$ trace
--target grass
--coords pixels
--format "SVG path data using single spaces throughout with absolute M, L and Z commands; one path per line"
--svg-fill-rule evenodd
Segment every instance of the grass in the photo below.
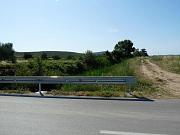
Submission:
M 151 60 L 162 68 L 168 71 L 175 73 L 180 74 L 180 56 L 155 56 L 151 57 Z
M 0 90 L 0 94 L 27 94 L 31 93 L 31 91 L 24 89 L 18 89 L 16 90 Z
M 140 70 L 141 63 L 141 59 L 139 58 L 133 58 L 131 59 L 125 60 L 119 64 L 114 65 L 100 69 L 93 70 L 85 72 L 81 75 L 88 76 L 133 76 L 131 75 L 136 76 L 137 80 L 138 80 L 137 85 L 132 88 L 133 94 L 136 97 L 146 97 L 153 98 L 162 95 L 160 90 L 149 80 L 145 78 L 142 74 Z M 128 88 L 124 85 L 64 85 L 58 90 L 54 90 L 50 92 L 51 94 L 56 95 L 68 95 L 87 96 L 93 96 L 118 97 L 126 97 Z
M 141 66 L 142 62 L 141 61 L 145 59 L 153 59 L 150 57 L 146 57 L 148 58 L 141 58 L 131 59 L 130 64 L 131 62 L 132 67 L 134 70 L 135 75 L 138 79 L 138 83 L 137 84 L 134 88 L 134 90 L 133 94 L 138 97 L 156 98 L 174 98 L 174 96 L 166 90 L 162 88 L 162 85 L 164 85 L 164 81 L 163 83 L 162 80 L 159 80 L 157 81 L 161 83 L 154 82 L 154 81 L 149 79 L 145 76 L 144 75 L 141 70 Z M 157 59 L 159 59 L 158 57 Z
M 83 73 L 82 75 L 87 76 L 129 76 L 134 75 L 134 72 L 131 68 L 130 70 L 130 65 L 128 60 L 126 60 L 122 61 L 120 64 L 116 64 L 109 67 L 102 68 L 89 71 Z
M 152 98 L 156 98 L 161 95 L 163 95 L 160 89 L 150 80 L 145 77 L 142 73 L 141 69 L 142 63 L 141 64 L 142 59 L 145 59 L 143 58 L 132 58 L 134 59 L 130 59 L 129 62 L 131 65 L 130 69 L 134 71 L 134 75 L 135 75 L 138 81 L 137 80 L 137 84 L 133 89 L 133 95 L 136 97 L 143 97 Z
M 123 85 L 82 85 L 66 84 L 68 85 L 64 85 L 58 90 L 53 90 L 48 94 L 59 95 L 68 95 L 87 96 L 96 96 L 113 97 L 111 96 L 118 97 L 122 97 L 126 96 L 127 86 Z M 132 71 L 130 68 L 128 59 L 122 62 L 122 63 L 99 69 L 97 69 L 85 72 L 80 75 L 85 76 L 129 76 L 134 75 L 133 69 Z

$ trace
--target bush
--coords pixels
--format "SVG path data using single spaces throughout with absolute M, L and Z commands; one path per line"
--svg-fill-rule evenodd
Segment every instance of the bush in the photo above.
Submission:
M 23 55 L 24 59 L 28 59 L 33 58 L 32 54 L 27 52 L 28 53 L 24 53 L 24 57 Z
M 44 51 L 41 56 L 42 61 L 43 60 L 46 60 L 48 57 L 46 53 Z
M 57 60 L 61 59 L 60 56 L 56 55 L 51 57 L 54 59 L 52 60 Z
M 94 52 L 88 50 L 88 52 L 87 50 L 85 54 L 84 55 L 83 62 L 87 70 L 92 69 L 97 67 L 96 55 L 94 54 L 92 53 Z
M 15 65 L 13 64 L 7 64 L 5 65 L 0 65 L 0 76 L 11 76 L 15 75 L 16 69 L 15 70 Z
M 101 68 L 105 67 L 110 65 L 110 61 L 106 58 L 108 57 L 102 56 L 98 56 L 96 59 L 96 63 L 97 63 L 96 67 Z

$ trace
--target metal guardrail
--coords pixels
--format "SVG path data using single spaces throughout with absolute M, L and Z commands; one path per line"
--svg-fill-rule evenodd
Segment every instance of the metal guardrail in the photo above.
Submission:
M 0 76 L 0 83 L 28 83 L 39 84 L 39 91 L 41 94 L 41 84 L 123 84 L 128 85 L 130 91 L 132 86 L 136 83 L 136 78 L 133 76 Z

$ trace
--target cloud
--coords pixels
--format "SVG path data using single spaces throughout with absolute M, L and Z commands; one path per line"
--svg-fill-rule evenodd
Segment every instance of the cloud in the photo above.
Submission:
M 57 2 L 59 2 L 59 0 L 54 0 Z
M 110 28 L 109 27 L 108 32 L 113 33 L 118 33 L 119 31 L 119 29 L 117 28 Z

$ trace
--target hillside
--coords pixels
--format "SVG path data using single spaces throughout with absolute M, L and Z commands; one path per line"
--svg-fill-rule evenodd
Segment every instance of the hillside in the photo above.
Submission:
M 41 51 L 37 52 L 27 52 L 30 53 L 34 56 L 37 57 L 35 56 L 39 56 L 44 52 L 49 56 L 47 57 L 56 56 L 54 55 L 61 57 L 74 56 L 78 56 L 82 53 L 73 52 L 63 51 Z M 18 57 L 23 57 L 24 53 L 28 53 L 26 52 L 15 52 L 15 56 Z

